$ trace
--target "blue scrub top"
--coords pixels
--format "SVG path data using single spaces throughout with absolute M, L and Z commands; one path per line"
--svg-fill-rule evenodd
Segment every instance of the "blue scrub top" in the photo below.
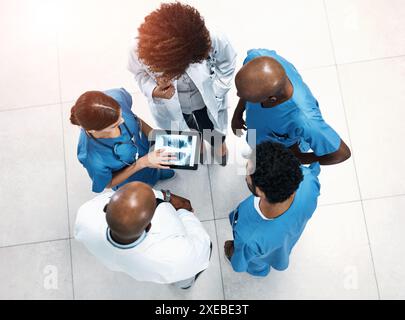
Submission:
M 289 256 L 292 249 L 302 233 L 308 220 L 310 219 L 317 206 L 317 199 L 320 193 L 320 185 L 318 179 L 320 168 L 319 163 L 314 163 L 309 167 L 302 166 L 304 178 L 297 191 L 292 204 L 288 210 L 280 216 L 271 220 L 266 220 L 261 217 L 254 207 L 254 196 L 252 195 L 241 203 L 238 208 L 229 215 L 230 221 L 233 226 L 234 240 L 234 253 L 231 259 L 233 269 L 237 272 L 247 272 L 252 275 L 257 276 L 267 276 L 272 267 L 277 270 L 285 270 L 289 264 Z M 238 212 L 238 220 L 234 223 L 235 212 Z
M 130 132 L 129 134 L 124 125 L 120 124 L 121 136 L 116 138 L 102 139 L 96 139 L 111 147 L 102 145 L 86 134 L 85 130 L 82 129 L 80 134 L 77 152 L 78 160 L 86 169 L 92 181 L 92 191 L 98 193 L 103 191 L 112 179 L 113 173 L 122 169 L 128 165 L 119 160 L 114 156 L 112 148 L 118 142 L 125 143 L 116 150 L 121 159 L 128 163 L 133 163 L 136 153 L 136 149 L 132 144 L 128 143 L 134 135 L 135 143 L 138 148 L 139 157 L 146 155 L 149 150 L 149 145 L 148 138 L 141 132 L 137 118 L 131 110 L 132 102 L 132 97 L 124 88 L 107 90 L 103 92 L 118 102 L 122 110 L 122 116 L 126 125 Z M 120 184 L 112 189 L 116 190 L 121 186 L 129 182 L 136 181 L 140 181 L 148 184 L 152 186 L 157 182 L 159 175 L 158 169 L 146 168 L 137 172 Z
M 264 56 L 272 57 L 282 65 L 294 89 L 292 98 L 274 107 L 268 108 L 263 108 L 260 103 L 246 102 L 246 122 L 248 129 L 256 129 L 256 141 L 249 141 L 249 136 L 247 139 L 252 148 L 257 144 L 267 140 L 280 143 L 287 147 L 299 143 L 301 151 L 305 152 L 312 148 L 316 156 L 321 156 L 332 153 L 338 150 L 340 145 L 341 140 L 339 136 L 324 120 L 320 111 L 318 103 L 294 66 L 274 51 L 265 49 L 253 49 L 248 51 L 244 64 L 257 57 Z

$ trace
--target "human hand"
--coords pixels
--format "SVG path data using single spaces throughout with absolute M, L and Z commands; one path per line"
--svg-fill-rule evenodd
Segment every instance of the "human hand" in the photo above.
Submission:
M 171 81 L 165 78 L 159 77 L 161 78 L 157 78 L 157 85 L 154 89 L 152 93 L 152 98 L 171 99 L 175 93 L 175 89 Z
M 169 165 L 171 164 L 169 160 L 176 160 L 177 158 L 175 154 L 174 153 L 166 152 L 165 149 L 159 149 L 149 153 L 138 160 L 139 161 L 141 161 L 140 165 L 144 168 L 148 167 L 151 168 L 170 169 Z
M 174 194 L 171 194 L 170 202 L 174 207 L 176 210 L 183 209 L 193 212 L 195 212 L 194 211 L 191 205 L 191 202 L 187 199 Z
M 245 120 L 243 118 L 243 112 L 242 114 L 236 113 L 234 113 L 231 124 L 232 130 L 235 135 L 239 137 L 242 135 L 241 129 L 242 130 L 247 130 L 247 128 Z

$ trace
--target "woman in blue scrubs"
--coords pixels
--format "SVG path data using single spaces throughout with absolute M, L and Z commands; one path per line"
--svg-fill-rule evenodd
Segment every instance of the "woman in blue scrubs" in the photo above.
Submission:
M 169 161 L 175 158 L 172 154 L 165 152 L 161 149 L 149 153 L 149 145 L 148 136 L 152 128 L 139 118 L 131 111 L 132 101 L 131 96 L 124 88 L 108 90 L 104 92 L 96 91 L 90 91 L 81 95 L 71 110 L 70 123 L 82 127 L 77 151 L 78 159 L 86 169 L 93 182 L 92 187 L 93 192 L 101 192 L 106 188 L 117 189 L 128 182 L 139 181 L 146 183 L 152 186 L 158 181 L 173 177 L 175 172 L 167 167 Z

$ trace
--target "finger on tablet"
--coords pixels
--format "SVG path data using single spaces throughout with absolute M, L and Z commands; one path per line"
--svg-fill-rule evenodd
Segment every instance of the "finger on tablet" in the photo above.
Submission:
M 176 156 L 176 153 L 174 152 L 166 152 L 162 153 L 162 156 Z
M 167 152 L 163 153 L 160 155 L 163 157 L 177 157 L 177 153 Z
M 160 163 L 162 164 L 158 165 L 158 168 L 163 169 L 172 169 L 169 167 L 170 163 L 166 163 L 162 162 Z

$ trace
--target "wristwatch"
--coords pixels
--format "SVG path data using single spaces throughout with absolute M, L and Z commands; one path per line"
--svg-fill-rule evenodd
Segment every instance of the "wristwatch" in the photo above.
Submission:
M 171 194 L 170 190 L 161 190 L 164 196 L 164 201 L 166 202 L 170 202 L 171 198 Z

